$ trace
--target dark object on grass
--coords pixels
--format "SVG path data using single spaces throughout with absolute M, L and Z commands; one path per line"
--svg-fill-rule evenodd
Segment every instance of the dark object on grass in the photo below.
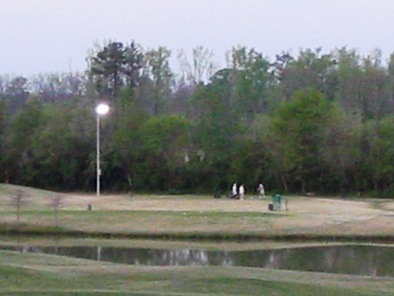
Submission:
M 172 188 L 174 189 L 169 189 L 168 194 L 171 195 L 181 195 L 185 193 L 180 189 L 176 189 Z
M 235 195 L 230 191 L 227 196 L 228 199 L 239 199 L 240 198 L 239 194 L 235 194 Z

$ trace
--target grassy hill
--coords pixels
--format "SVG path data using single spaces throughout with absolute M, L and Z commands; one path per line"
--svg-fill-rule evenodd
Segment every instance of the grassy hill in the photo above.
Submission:
M 83 233 L 87 234 L 152 237 L 205 238 L 263 238 L 279 236 L 288 237 L 324 237 L 345 237 L 354 238 L 358 237 L 391 239 L 394 232 L 394 226 L 391 222 L 394 215 L 394 201 L 373 199 L 349 199 L 317 197 L 283 196 L 288 201 L 287 210 L 277 211 L 268 211 L 268 204 L 272 202 L 270 198 L 260 199 L 252 195 L 247 195 L 245 200 L 216 199 L 211 196 L 197 195 L 143 195 L 109 194 L 98 197 L 94 194 L 59 193 L 5 184 L 0 184 L 0 225 L 9 230 L 18 230 L 29 231 L 40 230 L 45 233 L 45 229 L 53 231 L 56 225 L 58 231 Z M 20 220 L 17 222 L 17 208 L 13 199 L 17 192 L 23 192 L 23 202 L 20 207 Z M 53 202 L 54 197 L 60 198 L 59 208 L 55 208 Z M 57 210 L 58 224 L 55 223 L 55 209 Z M 88 205 L 93 209 L 88 211 Z
M 394 227 L 391 222 L 394 215 L 394 203 L 389 200 L 366 199 L 362 200 L 347 200 L 335 198 L 288 196 L 288 211 L 271 212 L 267 209 L 271 199 L 262 200 L 248 194 L 245 200 L 214 199 L 210 196 L 197 195 L 193 196 L 143 195 L 136 194 L 131 196 L 119 194 L 103 195 L 98 198 L 93 194 L 65 194 L 0 183 L 0 229 L 3 233 L 0 243 L 13 245 L 23 242 L 40 245 L 53 243 L 65 245 L 112 245 L 166 248 L 175 248 L 192 245 L 206 248 L 235 250 L 279 247 L 309 243 L 310 239 L 330 240 L 334 237 L 343 239 L 366 238 L 392 238 Z M 224 266 L 182 266 L 162 267 L 132 266 L 41 254 L 31 254 L 0 250 L 0 294 L 11 295 L 277 295 L 346 295 L 394 295 L 394 282 L 392 278 L 341 275 L 307 272 Z M 59 226 L 55 228 L 54 209 L 50 201 L 60 195 L 62 203 L 58 213 Z M 22 192 L 25 199 L 20 211 L 20 221 L 16 219 L 16 209 L 13 196 Z M 271 241 L 275 236 L 297 239 L 304 238 L 305 242 Z M 47 235 L 66 232 L 73 235 L 48 241 Z M 153 238 L 166 238 L 166 240 L 129 240 L 136 237 Z M 9 233 L 19 233 L 31 236 L 10 236 Z M 113 237 L 109 240 L 102 240 L 103 234 Z M 206 240 L 222 238 L 222 242 Z M 93 210 L 86 209 L 88 204 L 92 204 Z M 248 240 L 240 244 L 239 238 Z M 175 241 L 176 237 L 184 240 Z M 190 242 L 187 238 L 196 239 Z

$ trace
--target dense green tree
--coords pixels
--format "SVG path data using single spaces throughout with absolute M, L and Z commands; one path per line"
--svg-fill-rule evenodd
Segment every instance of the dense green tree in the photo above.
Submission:
M 231 87 L 231 107 L 236 109 L 245 122 L 252 122 L 255 115 L 267 110 L 269 87 L 272 82 L 270 71 L 270 63 L 262 54 L 257 52 L 253 49 L 248 50 L 246 47 L 238 47 L 232 49 L 232 51 L 228 53 L 228 61 L 230 73 L 230 77 L 228 77 Z
M 117 97 L 119 89 L 124 85 L 134 88 L 138 83 L 141 69 L 143 66 L 143 55 L 140 48 L 133 42 L 127 46 L 120 42 L 109 42 L 108 44 L 92 53 L 89 59 L 89 73 L 100 96 Z
M 85 125 L 82 130 L 77 118 L 82 110 L 73 108 L 64 104 L 60 104 L 56 106 L 46 107 L 44 111 L 45 123 L 35 134 L 31 141 L 32 156 L 35 162 L 39 163 L 40 168 L 36 182 L 42 187 L 53 188 L 60 188 L 68 190 L 86 187 L 87 174 L 89 167 L 89 155 L 94 149 L 94 138 L 92 132 L 87 138 L 80 136 L 89 125 L 86 121 L 81 123 Z M 74 124 L 79 125 L 76 130 Z
M 388 98 L 386 110 L 387 114 L 392 114 L 394 111 L 394 53 L 392 53 L 388 61 L 387 72 L 387 80 L 386 89 Z
M 192 99 L 192 103 L 195 108 L 196 117 L 194 130 L 195 148 L 200 155 L 199 169 L 202 175 L 211 177 L 201 181 L 206 187 L 220 189 L 229 184 L 230 180 L 226 180 L 227 176 L 232 175 L 229 169 L 234 156 L 234 152 L 237 146 L 237 137 L 240 132 L 240 122 L 236 109 L 230 107 L 229 102 L 229 93 L 226 84 L 219 79 L 206 86 L 200 86 Z
M 137 101 L 124 100 L 126 101 L 121 104 L 116 104 L 113 106 L 115 110 L 116 116 L 108 119 L 109 121 L 114 120 L 117 128 L 114 130 L 109 142 L 111 143 L 110 147 L 106 146 L 113 152 L 109 154 L 111 157 L 110 162 L 116 173 L 112 172 L 111 176 L 107 178 L 113 183 L 117 183 L 118 188 L 127 188 L 129 191 L 140 188 L 144 188 L 144 175 L 141 173 L 140 164 L 144 162 L 142 144 L 144 136 L 141 131 L 143 124 L 149 119 L 149 115 L 143 111 L 141 107 Z
M 149 172 L 149 178 L 146 178 L 145 182 L 158 189 L 179 189 L 182 185 L 182 173 L 188 164 L 191 143 L 190 140 L 190 123 L 181 116 L 171 115 L 163 117 L 154 117 L 145 122 L 141 129 L 143 136 L 142 148 L 144 152 L 144 160 L 141 164 L 143 167 L 143 172 Z
M 144 56 L 142 50 L 142 48 L 133 41 L 129 45 L 124 47 L 123 59 L 121 71 L 125 78 L 125 83 L 131 90 L 138 85 L 140 80 L 141 70 L 143 68 L 144 60 Z
M 389 191 L 394 189 L 392 185 L 394 180 L 394 170 L 393 166 L 394 162 L 394 147 L 393 143 L 394 135 L 394 120 L 392 116 L 387 116 L 378 121 L 371 120 L 366 123 L 367 135 L 367 150 L 365 162 L 364 164 L 367 169 L 368 174 L 368 178 L 364 184 L 365 186 L 361 189 L 365 191 L 372 187 L 375 193 Z M 368 186 L 370 181 L 372 186 Z
M 160 47 L 156 50 L 152 50 L 148 51 L 145 55 L 146 64 L 145 71 L 146 71 L 145 75 L 149 77 L 152 82 L 151 90 L 152 104 L 152 114 L 156 116 L 168 113 L 167 108 L 171 94 L 171 86 L 173 75 L 170 68 L 169 64 L 169 60 L 171 53 L 169 50 L 163 47 Z
M 285 62 L 281 64 L 280 71 L 277 72 L 277 78 L 279 82 L 277 85 L 278 89 L 276 93 L 280 101 L 287 101 L 291 100 L 296 92 L 310 88 L 314 88 L 327 96 L 328 98 L 333 99 L 336 82 L 335 61 L 331 54 L 321 54 L 321 47 L 313 51 L 309 49 L 300 51 L 298 58 L 290 58 L 285 56 Z
M 234 47 L 228 53 L 226 67 L 214 72 L 213 53 L 202 47 L 193 48 L 190 59 L 184 51 L 179 54 L 180 73 L 173 73 L 170 67 L 170 52 L 164 46 L 144 52 L 136 43 L 109 42 L 95 48 L 88 57 L 89 65 L 86 73 L 39 74 L 31 79 L 0 75 L 0 181 L 63 190 L 93 190 L 96 176 L 96 130 L 94 108 L 97 98 L 110 100 L 111 112 L 101 123 L 102 183 L 107 190 L 154 190 L 227 191 L 233 182 L 244 183 L 249 193 L 262 181 L 270 191 L 302 192 L 315 191 L 322 193 L 373 193 L 382 196 L 392 196 L 394 172 L 393 166 L 394 54 L 385 65 L 379 50 L 365 56 L 346 48 L 336 49 L 328 54 L 322 54 L 321 49 L 306 49 L 294 56 L 282 51 L 272 63 L 252 48 Z
M 7 143 L 8 139 L 6 134 L 7 130 L 6 109 L 4 101 L 0 99 L 0 156 L 1 154 L 0 161 L 0 182 L 7 182 L 7 172 L 6 168 L 7 164 L 7 153 L 8 155 Z
M 4 86 L 4 90 L 2 96 L 9 112 L 14 114 L 23 108 L 26 104 L 28 100 L 30 94 L 27 88 L 28 79 L 22 76 L 18 76 L 7 81 L 3 81 L 5 82 Z
M 121 75 L 121 71 L 122 65 L 124 61 L 124 47 L 122 43 L 118 42 L 111 42 L 105 46 L 96 53 L 90 58 L 90 74 L 96 86 L 97 90 L 100 95 L 104 95 L 112 97 L 116 97 L 118 89 L 122 84 Z
M 254 119 L 254 121 L 251 125 L 249 131 L 249 138 L 250 144 L 253 150 L 248 152 L 252 155 L 252 163 L 248 167 L 250 171 L 253 171 L 254 176 L 253 180 L 254 184 L 263 182 L 267 190 L 272 189 L 289 191 L 282 164 L 283 159 L 279 158 L 280 152 L 275 144 L 279 141 L 272 128 L 272 114 L 259 114 Z
M 335 59 L 337 63 L 336 67 L 338 74 L 338 87 L 336 95 L 336 98 L 348 113 L 358 113 L 362 114 L 362 110 L 360 110 L 360 98 L 362 82 L 362 73 L 360 57 L 355 50 L 347 50 L 346 48 L 342 48 L 333 53 Z
M 375 51 L 374 53 L 364 58 L 362 66 L 363 75 L 361 85 L 358 87 L 361 88 L 360 103 L 360 109 L 366 120 L 372 118 L 378 119 L 386 114 L 389 107 L 390 97 L 387 91 L 387 87 L 389 78 L 386 73 L 387 73 L 386 69 L 382 66 L 381 57 L 381 51 Z
M 326 180 L 321 183 L 321 188 L 328 192 L 340 192 L 344 194 L 348 193 L 354 187 L 356 176 L 356 166 L 361 160 L 362 156 L 360 148 L 362 131 L 362 124 L 360 114 L 347 114 L 339 104 L 333 103 L 330 116 L 325 129 L 322 135 L 323 139 L 323 143 L 321 151 L 322 159 L 322 164 L 327 170 L 326 174 L 322 177 Z
M 183 83 L 180 83 L 175 86 L 169 104 L 169 113 L 173 114 L 184 115 L 188 118 L 192 118 L 194 115 L 194 111 L 190 103 L 192 97 L 195 91 L 195 86 L 187 85 Z
M 332 108 L 327 99 L 320 93 L 316 90 L 311 89 L 306 91 L 299 91 L 291 102 L 281 104 L 278 109 L 274 111 L 270 128 L 271 130 L 272 139 L 267 148 L 271 150 L 272 160 L 276 165 L 285 189 L 290 190 L 289 186 L 298 187 L 302 192 L 313 191 L 316 189 L 316 182 L 321 173 L 320 168 L 321 156 L 320 152 L 323 144 L 323 134 L 329 120 Z
M 10 140 L 11 149 L 9 152 L 9 165 L 7 168 L 7 174 L 11 183 L 22 184 L 34 186 L 38 184 L 37 179 L 38 173 L 39 175 L 40 164 L 34 160 L 32 149 L 32 142 L 37 132 L 45 122 L 42 110 L 42 105 L 35 101 L 31 101 L 18 114 L 12 122 Z

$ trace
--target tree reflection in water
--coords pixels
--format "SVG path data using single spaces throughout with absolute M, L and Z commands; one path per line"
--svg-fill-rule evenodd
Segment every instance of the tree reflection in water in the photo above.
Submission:
M 391 263 L 394 258 L 394 246 L 354 245 L 341 245 L 339 246 L 320 246 L 296 248 L 244 251 L 211 251 L 192 249 L 172 249 L 168 250 L 135 248 L 103 247 L 99 246 L 95 247 L 64 247 L 60 246 L 52 247 L 29 246 L 9 247 L 2 247 L 2 249 L 17 250 L 23 252 L 29 252 L 53 254 L 95 260 L 137 265 L 156 266 L 194 265 L 203 266 L 241 266 L 308 271 L 334 273 L 394 277 L 394 270 Z

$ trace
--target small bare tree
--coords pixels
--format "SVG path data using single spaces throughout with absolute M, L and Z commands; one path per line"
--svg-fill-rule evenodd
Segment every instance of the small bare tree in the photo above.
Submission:
M 56 227 L 59 227 L 59 223 L 58 214 L 59 209 L 62 205 L 62 196 L 60 195 L 56 195 L 51 198 L 50 206 L 53 208 L 54 212 L 54 218 Z
M 18 223 L 20 222 L 21 210 L 22 206 L 26 204 L 28 195 L 21 189 L 17 189 L 19 190 L 16 190 L 15 195 L 11 196 L 11 201 L 12 205 L 16 208 L 17 224 Z

